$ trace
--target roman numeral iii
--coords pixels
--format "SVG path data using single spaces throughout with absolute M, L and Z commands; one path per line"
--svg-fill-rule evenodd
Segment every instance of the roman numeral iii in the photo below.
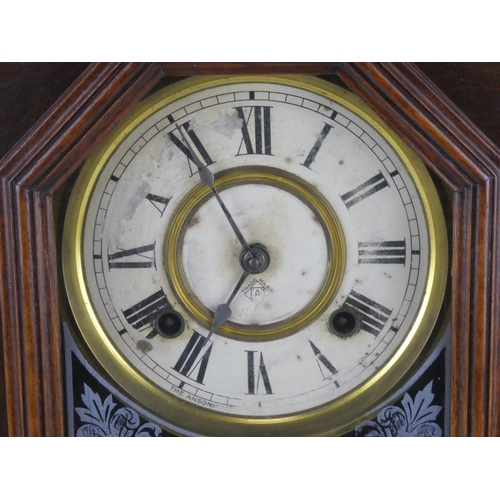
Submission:
M 406 244 L 405 240 L 398 240 L 394 241 L 372 242 L 358 242 L 359 256 L 359 264 L 400 264 L 405 265 L 406 261 Z

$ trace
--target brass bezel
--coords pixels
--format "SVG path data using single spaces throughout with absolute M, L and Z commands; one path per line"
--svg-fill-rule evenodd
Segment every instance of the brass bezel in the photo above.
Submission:
M 237 76 L 212 78 L 198 77 L 187 79 L 171 86 L 144 100 L 91 155 L 85 164 L 75 186 L 68 205 L 63 236 L 63 271 L 67 295 L 79 329 L 94 355 L 105 370 L 125 392 L 150 411 L 174 427 L 188 434 L 250 436 L 330 435 L 339 435 L 353 428 L 374 405 L 395 388 L 417 359 L 425 346 L 441 308 L 448 272 L 448 247 L 444 215 L 435 187 L 421 160 L 399 139 L 395 133 L 356 96 L 341 88 L 313 77 L 293 76 Z M 364 383 L 335 401 L 296 414 L 272 417 L 239 417 L 211 411 L 191 404 L 167 393 L 136 371 L 120 353 L 101 325 L 92 305 L 85 280 L 82 259 L 82 244 L 86 210 L 96 182 L 109 157 L 127 135 L 147 117 L 166 104 L 199 90 L 239 82 L 256 82 L 284 84 L 314 92 L 341 104 L 367 122 L 388 142 L 403 162 L 419 193 L 426 218 L 429 237 L 429 272 L 419 311 L 406 337 L 389 361 Z
M 240 167 L 224 171 L 215 177 L 215 187 L 220 192 L 235 186 L 246 184 L 262 184 L 276 187 L 292 194 L 310 208 L 324 232 L 328 251 L 327 267 L 324 278 L 316 294 L 304 308 L 285 320 L 276 323 L 259 326 L 238 324 L 229 321 L 217 329 L 219 334 L 243 340 L 272 340 L 293 334 L 315 321 L 328 307 L 334 298 L 340 287 L 346 263 L 346 245 L 340 222 L 336 214 L 322 194 L 314 187 L 300 178 L 287 172 L 272 167 Z M 199 301 L 189 286 L 183 272 L 182 255 L 183 236 L 192 217 L 198 208 L 214 195 L 209 187 L 200 183 L 195 186 L 183 199 L 172 215 L 165 237 L 164 254 L 164 264 L 171 287 L 180 303 L 192 318 L 207 329 L 211 327 L 213 313 Z

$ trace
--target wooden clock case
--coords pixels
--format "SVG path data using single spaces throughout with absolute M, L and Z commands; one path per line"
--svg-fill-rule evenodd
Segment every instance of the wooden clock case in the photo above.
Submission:
M 262 64 L 186 63 L 97 63 L 89 65 L 75 82 L 0 163 L 0 318 L 1 322 L 0 367 L 0 434 L 14 436 L 63 436 L 65 432 L 65 412 L 61 348 L 58 259 L 59 252 L 56 236 L 54 198 L 61 187 L 83 163 L 91 151 L 140 100 L 164 78 L 245 73 L 335 75 L 374 109 L 416 152 L 452 193 L 451 340 L 451 394 L 450 431 L 453 436 L 500 436 L 500 339 L 499 318 L 500 274 L 498 270 L 500 237 L 498 224 L 500 161 L 499 151 L 414 64 L 330 63 L 266 63 Z

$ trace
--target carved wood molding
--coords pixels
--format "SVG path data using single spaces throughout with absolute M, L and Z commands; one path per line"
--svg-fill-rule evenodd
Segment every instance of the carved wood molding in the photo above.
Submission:
M 246 65 L 238 64 L 145 64 L 107 63 L 91 65 L 74 84 L 0 163 L 0 220 L 2 235 L 0 246 L 0 317 L 2 340 L 0 352 L 6 370 L 0 374 L 0 421 L 3 412 L 7 423 L 0 431 L 12 435 L 64 435 L 63 384 L 59 320 L 57 249 L 53 212 L 53 195 L 86 158 L 95 146 L 131 108 L 164 76 L 187 76 L 193 74 L 226 74 L 242 72 L 331 74 L 336 73 L 400 134 L 454 193 L 453 218 L 452 300 L 453 306 L 452 431 L 454 435 L 500 435 L 498 299 L 500 282 L 497 265 L 499 255 L 498 216 L 500 155 L 498 149 L 460 113 L 416 67 L 410 64 L 345 64 L 319 63 Z
M 412 64 L 399 64 L 353 65 L 349 64 L 340 67 L 340 76 L 394 128 L 454 193 L 453 204 L 452 265 L 452 372 L 451 429 L 452 435 L 495 436 L 500 434 L 499 349 L 499 303 L 500 279 L 498 270 L 499 254 L 499 231 L 498 226 L 500 151 Z
M 17 436 L 64 436 L 63 386 L 58 296 L 57 253 L 52 201 L 54 192 L 83 162 L 91 150 L 112 128 L 115 124 L 151 87 L 163 75 L 157 66 L 142 64 L 96 64 L 91 66 L 42 118 L 4 159 L 0 166 L 0 186 L 2 238 L 0 248 L 0 300 L 5 390 L 2 394 L 7 424 L 1 432 Z

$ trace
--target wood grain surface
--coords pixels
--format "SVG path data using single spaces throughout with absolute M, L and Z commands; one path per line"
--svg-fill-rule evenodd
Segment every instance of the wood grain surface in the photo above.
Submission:
M 82 73 L 89 63 L 0 63 L 0 159 L 4 156 Z M 417 67 L 484 133 L 500 147 L 500 74 L 500 63 L 416 63 Z M 164 72 L 173 76 L 187 76 L 195 74 L 208 74 L 212 65 L 209 63 L 185 63 L 181 64 L 163 63 Z M 329 74 L 334 63 L 322 63 L 316 65 L 297 63 L 292 68 L 295 73 L 312 74 Z M 233 73 L 240 68 L 252 72 L 262 66 L 256 63 L 240 63 L 225 70 Z M 285 72 L 284 65 L 277 63 L 268 63 L 265 67 L 269 73 Z

